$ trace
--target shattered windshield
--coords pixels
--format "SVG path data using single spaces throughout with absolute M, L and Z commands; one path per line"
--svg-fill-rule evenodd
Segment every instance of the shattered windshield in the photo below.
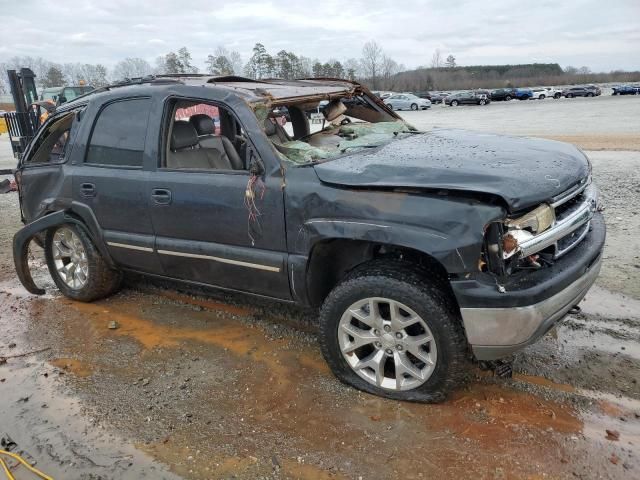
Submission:
M 412 126 L 383 110 L 372 100 L 364 96 L 355 96 L 351 98 L 340 98 L 329 101 L 320 99 L 297 104 L 283 105 L 270 109 L 264 107 L 254 109 L 259 121 L 263 123 L 265 133 L 281 157 L 296 164 L 307 164 L 325 161 L 354 153 L 367 148 L 379 147 L 396 139 L 403 138 L 416 131 Z

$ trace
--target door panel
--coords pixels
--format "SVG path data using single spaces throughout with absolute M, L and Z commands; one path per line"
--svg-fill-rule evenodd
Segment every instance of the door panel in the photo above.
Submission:
M 88 206 L 93 212 L 102 230 L 107 247 L 114 260 L 121 266 L 155 274 L 162 274 L 162 269 L 157 255 L 154 251 L 153 229 L 149 212 L 149 202 L 145 192 L 148 173 L 139 169 L 106 168 L 85 164 L 75 170 L 73 181 L 74 200 Z M 87 192 L 89 185 L 92 193 Z
M 290 295 L 286 265 L 286 247 L 284 229 L 284 209 L 280 177 L 266 177 L 264 197 L 255 199 L 261 213 L 260 221 L 261 232 L 253 232 L 254 241 L 250 238 L 248 212 L 244 202 L 245 191 L 250 177 L 247 172 L 227 171 L 213 171 L 199 172 L 160 170 L 151 173 L 147 195 L 152 201 L 151 214 L 159 257 L 167 276 L 243 291 L 247 291 L 289 300 Z M 160 198 L 156 198 L 158 193 L 165 194 Z

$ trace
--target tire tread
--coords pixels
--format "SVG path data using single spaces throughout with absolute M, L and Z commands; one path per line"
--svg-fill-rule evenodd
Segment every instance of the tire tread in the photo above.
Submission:
M 432 280 L 434 273 L 427 269 L 401 260 L 389 259 L 381 259 L 368 262 L 354 269 L 329 293 L 320 311 L 320 332 L 319 341 L 324 356 L 332 370 L 340 380 L 362 390 L 384 397 L 414 402 L 435 403 L 443 401 L 449 392 L 465 382 L 468 370 L 466 338 L 456 303 L 441 285 L 442 279 Z M 411 290 L 424 300 L 430 299 L 440 306 L 446 314 L 446 321 L 440 322 L 445 337 L 440 340 L 447 343 L 447 349 L 450 353 L 444 378 L 439 379 L 435 388 L 423 389 L 432 379 L 414 390 L 402 391 L 383 390 L 368 383 L 355 374 L 341 357 L 337 358 L 330 354 L 331 349 L 328 343 L 332 337 L 330 330 L 333 323 L 329 317 L 343 296 L 364 284 L 371 289 L 389 287 L 390 281 Z

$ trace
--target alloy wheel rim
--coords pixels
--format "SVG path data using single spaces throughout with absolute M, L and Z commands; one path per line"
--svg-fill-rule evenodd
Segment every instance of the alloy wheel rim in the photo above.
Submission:
M 57 230 L 54 235 L 52 248 L 55 267 L 58 274 L 64 283 L 72 289 L 77 290 L 83 288 L 86 284 L 88 280 L 88 264 L 86 251 L 79 236 L 69 228 L 64 227 Z
M 391 299 L 380 297 L 371 297 L 356 302 L 349 307 L 341 317 L 338 327 L 339 346 L 344 359 L 357 375 L 372 385 L 388 390 L 401 391 L 413 389 L 425 383 L 433 373 L 437 360 L 437 349 L 433 335 L 426 323 L 416 312 L 402 303 Z

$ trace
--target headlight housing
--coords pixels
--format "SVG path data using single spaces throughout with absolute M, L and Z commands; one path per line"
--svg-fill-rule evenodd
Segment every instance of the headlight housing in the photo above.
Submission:
M 504 275 L 517 265 L 520 258 L 520 245 L 540 233 L 552 227 L 556 220 L 554 208 L 545 203 L 521 216 L 507 219 L 501 222 L 494 222 L 487 226 L 485 234 L 485 247 L 482 261 L 480 263 L 480 270 L 487 270 L 499 276 Z M 530 258 L 525 259 L 528 265 L 534 264 L 537 258 Z
M 545 203 L 540 205 L 535 209 L 520 217 L 512 219 L 508 219 L 505 223 L 508 229 L 527 230 L 531 233 L 540 233 L 551 227 L 555 222 L 555 211 L 551 206 Z

